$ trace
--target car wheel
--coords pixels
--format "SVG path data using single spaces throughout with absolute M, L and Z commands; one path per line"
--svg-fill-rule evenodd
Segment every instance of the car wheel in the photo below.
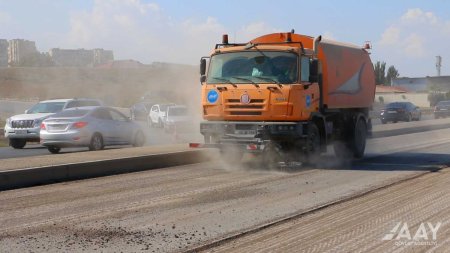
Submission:
M 90 142 L 89 149 L 91 151 L 95 151 L 100 150 L 104 148 L 104 144 L 102 136 L 98 133 L 95 133 L 92 137 Z
M 410 114 L 408 114 L 406 121 L 409 122 L 413 121 L 412 120 L 412 115 Z
M 61 149 L 60 147 L 50 146 L 47 148 L 49 152 L 53 154 L 57 154 L 59 153 Z
M 26 144 L 26 140 L 22 139 L 10 139 L 9 141 L 9 145 L 15 149 L 20 149 L 24 148 Z
M 142 131 L 138 131 L 135 136 L 134 139 L 133 144 L 131 144 L 135 147 L 142 147 L 145 143 L 146 139 L 145 141 L 145 136 L 143 132 Z
M 383 124 L 386 124 L 388 122 L 385 120 L 381 120 L 382 125 Z

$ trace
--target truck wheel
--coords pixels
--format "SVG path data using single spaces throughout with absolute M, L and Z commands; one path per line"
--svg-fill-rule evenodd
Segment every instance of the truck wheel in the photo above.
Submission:
M 47 148 L 50 153 L 54 154 L 58 154 L 60 152 L 61 148 L 59 147 L 54 146 L 50 146 Z
M 349 128 L 349 132 L 344 136 L 344 140 L 341 140 L 334 142 L 333 146 L 336 157 L 343 159 L 362 158 L 364 154 L 366 144 L 367 130 L 367 125 L 363 119 L 359 119 L 353 127 Z
M 353 134 L 350 147 L 353 154 L 353 157 L 358 158 L 362 158 L 364 154 L 366 143 L 367 132 L 367 128 L 366 124 L 364 120 L 360 118 L 356 123 L 353 133 Z
M 320 135 L 319 130 L 315 123 L 313 123 L 308 125 L 308 137 L 307 137 L 305 154 L 309 163 L 313 163 L 316 162 L 320 155 Z
M 20 149 L 24 148 L 26 144 L 26 140 L 24 139 L 10 139 L 9 141 L 9 145 L 15 149 Z

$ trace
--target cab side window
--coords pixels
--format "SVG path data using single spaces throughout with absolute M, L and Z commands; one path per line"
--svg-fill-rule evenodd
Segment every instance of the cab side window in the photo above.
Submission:
M 310 59 L 307 57 L 303 57 L 305 56 L 301 57 L 301 81 L 304 82 L 309 82 L 310 68 Z

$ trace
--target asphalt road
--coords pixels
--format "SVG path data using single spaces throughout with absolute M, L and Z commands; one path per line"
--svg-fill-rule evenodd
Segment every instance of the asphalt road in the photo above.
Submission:
M 448 226 L 447 208 L 450 203 L 448 185 L 450 174 L 444 171 L 437 177 L 428 178 L 431 172 L 450 164 L 450 129 L 434 131 L 368 140 L 367 158 L 354 162 L 338 161 L 329 154 L 322 156 L 321 163 L 311 167 L 295 167 L 272 171 L 261 170 L 250 160 L 238 167 L 221 162 L 219 156 L 210 163 L 168 168 L 142 172 L 0 192 L 0 244 L 4 252 L 59 252 L 63 251 L 168 252 L 183 251 L 209 245 L 199 249 L 215 251 L 215 246 L 226 247 L 225 251 L 232 249 L 241 252 L 252 252 L 258 245 L 270 240 L 276 240 L 272 251 L 299 251 L 307 246 L 310 251 L 350 252 L 357 251 L 361 235 L 356 232 L 363 231 L 365 242 L 377 245 L 384 245 L 388 249 L 404 249 L 394 244 L 380 240 L 384 234 L 389 232 L 394 222 L 401 221 L 418 223 L 443 219 Z M 258 231 L 272 233 L 277 226 L 263 227 L 289 217 L 294 217 L 321 207 L 317 214 L 327 212 L 304 223 L 289 223 L 295 233 L 273 234 L 246 245 L 255 246 L 246 250 L 227 240 L 223 243 L 213 244 L 226 238 L 247 239 L 242 233 L 258 235 Z M 371 194 L 361 195 L 369 191 L 384 196 L 378 188 L 421 175 L 428 183 L 412 181 L 402 188 L 400 184 L 385 188 L 392 189 L 385 197 L 378 197 L 375 204 L 364 198 Z M 308 235 L 311 231 L 309 245 L 288 245 L 288 236 Z M 343 210 L 332 204 L 349 198 L 362 201 L 349 204 Z M 437 246 L 445 245 L 447 238 L 438 236 Z M 434 206 L 427 208 L 424 201 L 431 201 L 439 198 Z M 427 215 L 413 216 L 416 209 L 424 210 Z M 422 195 L 421 190 L 431 192 L 433 188 L 437 192 L 432 195 Z M 367 247 L 368 251 L 381 252 L 375 247 Z M 347 233 L 340 238 L 342 226 Z M 396 208 L 400 211 L 390 214 Z M 401 190 L 397 198 L 395 192 Z M 365 209 L 358 209 L 362 204 Z

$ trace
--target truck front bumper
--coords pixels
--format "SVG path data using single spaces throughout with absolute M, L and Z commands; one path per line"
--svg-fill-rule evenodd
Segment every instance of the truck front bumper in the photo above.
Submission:
M 234 121 L 206 121 L 200 123 L 200 132 L 205 138 L 205 144 L 238 145 L 244 147 L 248 150 L 253 150 L 264 149 L 264 145 L 269 141 L 291 141 L 298 138 L 305 138 L 307 134 L 306 130 L 308 122 L 256 122 Z

